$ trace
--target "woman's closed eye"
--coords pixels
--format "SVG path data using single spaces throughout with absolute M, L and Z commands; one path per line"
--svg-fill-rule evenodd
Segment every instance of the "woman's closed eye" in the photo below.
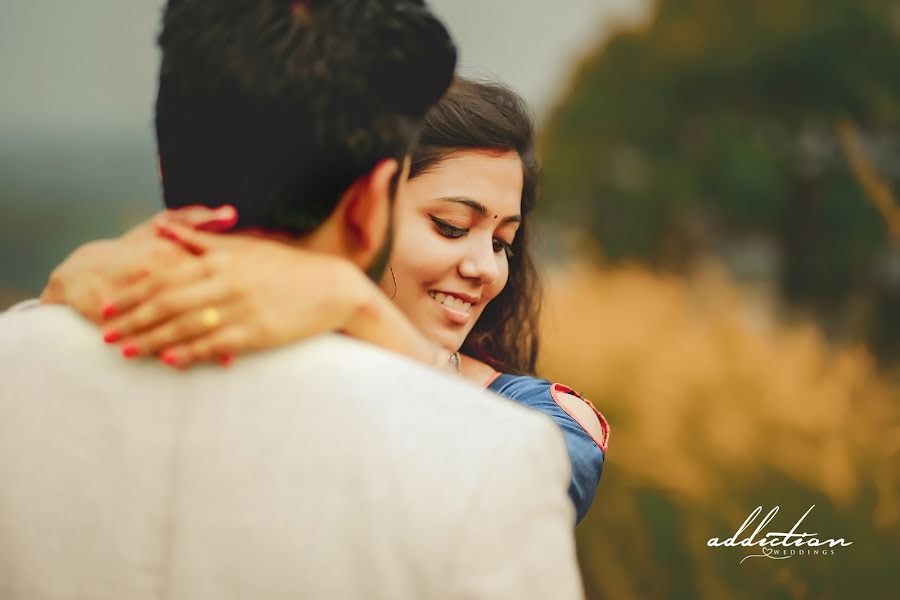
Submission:
M 469 228 L 463 228 L 457 227 L 433 215 L 429 215 L 435 225 L 437 230 L 442 236 L 450 238 L 460 238 L 465 236 L 469 232 Z
M 469 229 L 455 226 L 433 215 L 429 215 L 435 226 L 439 234 L 447 238 L 456 239 L 464 237 L 469 233 Z M 507 258 L 513 257 L 512 244 L 499 238 L 493 238 L 493 251 L 496 253 L 504 252 Z
M 504 240 L 497 238 L 493 238 L 493 249 L 495 253 L 500 253 L 502 250 L 506 255 L 507 259 L 511 258 L 514 254 L 512 248 L 512 244 Z

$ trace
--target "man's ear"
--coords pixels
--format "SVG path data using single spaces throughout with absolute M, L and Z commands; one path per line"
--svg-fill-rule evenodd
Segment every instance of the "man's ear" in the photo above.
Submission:
M 385 159 L 377 164 L 368 174 L 358 179 L 351 188 L 343 216 L 346 234 L 351 250 L 360 264 L 367 264 L 374 258 L 385 242 L 391 214 L 391 183 L 401 168 L 395 159 Z

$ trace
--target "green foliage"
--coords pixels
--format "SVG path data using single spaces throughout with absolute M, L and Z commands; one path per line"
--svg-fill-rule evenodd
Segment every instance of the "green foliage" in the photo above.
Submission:
M 644 29 L 622 33 L 582 61 L 570 92 L 551 118 L 542 141 L 546 180 L 542 212 L 557 221 L 587 225 L 611 261 L 637 258 L 654 265 L 678 265 L 695 252 L 714 251 L 745 235 L 764 236 L 779 250 L 782 288 L 789 298 L 818 306 L 834 304 L 871 284 L 872 264 L 887 249 L 888 227 L 847 164 L 836 128 L 839 122 L 853 123 L 862 133 L 868 159 L 895 189 L 900 176 L 900 6 L 896 0 L 757 0 L 660 0 L 656 19 Z

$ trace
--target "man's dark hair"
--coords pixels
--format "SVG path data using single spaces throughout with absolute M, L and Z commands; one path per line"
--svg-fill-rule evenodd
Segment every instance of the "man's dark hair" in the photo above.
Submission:
M 195 204 L 214 206 L 229 203 L 238 208 L 239 225 L 293 234 L 306 234 L 322 224 L 333 211 L 344 190 L 386 158 L 402 161 L 416 139 L 426 109 L 439 98 L 452 80 L 457 51 L 445 27 L 417 0 L 168 0 L 159 41 L 162 52 L 156 112 L 156 127 L 166 206 L 174 208 Z

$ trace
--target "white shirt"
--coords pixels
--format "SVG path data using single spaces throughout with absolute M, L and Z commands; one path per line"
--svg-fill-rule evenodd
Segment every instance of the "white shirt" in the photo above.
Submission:
M 284 349 L 241 358 L 231 370 L 211 366 L 178 373 L 149 360 L 129 362 L 101 341 L 99 332 L 66 308 L 43 306 L 0 315 L 0 597 L 42 600 L 70 598 L 200 600 L 326 598 L 340 599 L 513 598 L 565 599 L 582 597 L 572 532 L 573 510 L 566 493 L 570 470 L 561 435 L 548 419 L 469 385 L 373 347 L 339 336 L 325 336 Z

